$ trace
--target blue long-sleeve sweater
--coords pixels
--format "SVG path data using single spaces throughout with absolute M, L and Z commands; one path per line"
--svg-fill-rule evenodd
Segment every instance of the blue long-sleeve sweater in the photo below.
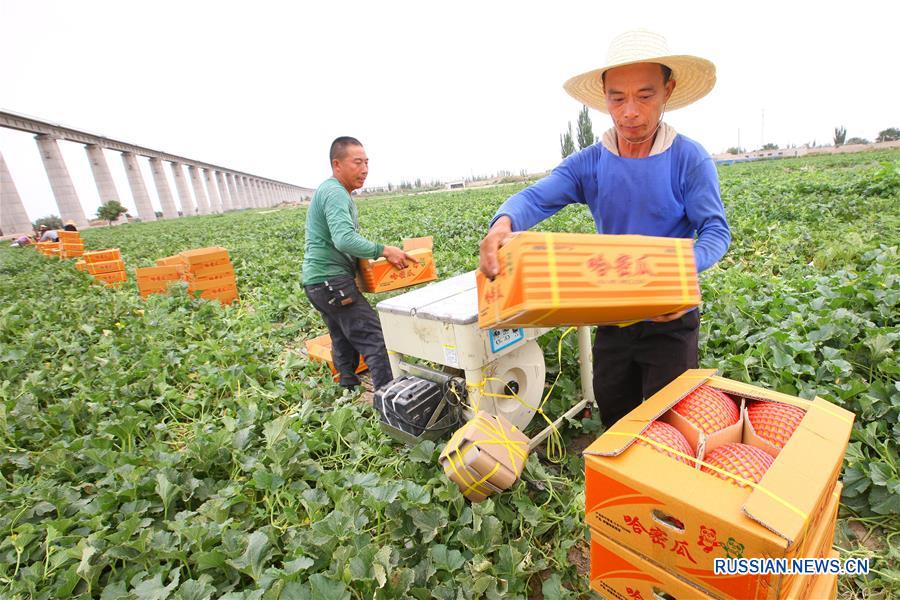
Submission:
M 526 230 L 572 203 L 587 204 L 594 218 L 598 233 L 613 234 L 637 234 L 665 237 L 696 238 L 694 252 L 698 272 L 709 268 L 722 257 L 728 248 L 731 238 L 730 230 L 725 218 L 716 169 L 711 157 L 697 142 L 678 134 L 669 148 L 662 153 L 643 158 L 623 158 L 596 144 L 568 157 L 545 178 L 507 199 L 497 212 L 491 224 L 504 214 L 511 219 L 513 231 Z

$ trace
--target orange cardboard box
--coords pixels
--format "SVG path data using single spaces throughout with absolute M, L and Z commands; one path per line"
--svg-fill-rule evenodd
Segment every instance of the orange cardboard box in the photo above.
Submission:
M 384 258 L 376 260 L 362 259 L 358 261 L 360 269 L 360 281 L 365 292 L 376 293 L 399 289 L 435 280 L 437 279 L 437 273 L 431 249 L 421 248 L 407 252 L 419 262 L 408 264 L 406 269 L 397 269 Z
M 409 238 L 404 238 L 402 244 L 403 250 L 408 252 L 412 250 L 421 249 L 426 249 L 433 250 L 433 236 L 423 236 L 425 237 Z
M 217 246 L 213 247 L 201 248 L 182 252 L 178 255 L 186 265 L 186 270 L 192 272 L 230 264 L 230 261 L 227 249 Z
M 202 292 L 224 287 L 236 287 L 236 280 L 233 274 L 229 274 L 215 279 L 199 280 L 189 281 L 188 292 Z
M 720 591 L 702 588 L 672 573 L 653 561 L 614 541 L 591 527 L 591 555 L 590 574 L 591 588 L 605 597 L 620 598 L 681 598 L 725 598 Z M 840 483 L 832 496 L 826 513 L 830 516 L 810 541 L 810 548 L 804 551 L 804 558 L 825 558 L 832 555 L 831 547 L 834 535 L 841 488 Z M 781 598 L 787 600 L 817 599 L 827 597 L 823 595 L 812 595 L 811 591 L 823 576 L 796 576 L 790 588 Z M 724 574 L 718 578 L 727 579 L 735 576 Z
M 238 293 L 236 285 L 232 284 L 227 284 L 201 291 L 200 294 L 200 298 L 206 300 L 217 300 L 224 304 L 229 304 L 238 299 Z
M 75 231 L 71 231 L 59 230 L 57 233 L 60 242 L 64 244 L 75 243 L 82 243 L 82 239 L 79 232 Z
M 700 305 L 700 298 L 692 240 L 648 236 L 521 232 L 498 251 L 500 274 L 492 281 L 477 272 L 479 326 L 483 328 L 607 324 L 629 323 Z
M 156 260 L 156 266 L 182 266 L 186 265 L 185 259 L 179 255 L 172 255 L 174 256 L 164 257 Z
M 87 272 L 87 269 L 86 264 L 83 259 L 78 259 L 74 265 L 76 269 L 83 272 Z
M 459 486 L 465 496 L 472 502 L 481 502 L 490 495 L 510 488 L 519 477 L 527 459 L 530 439 L 502 416 L 479 411 L 476 416 L 455 432 L 439 456 L 439 462 L 450 479 Z
M 788 589 L 783 578 L 775 575 L 746 575 L 724 578 L 713 575 L 713 562 L 715 558 L 743 557 L 799 558 L 821 522 L 838 477 L 855 415 L 820 398 L 809 401 L 715 376 L 715 370 L 695 369 L 684 373 L 617 423 L 585 450 L 586 520 L 591 527 L 689 581 L 726 597 L 775 600 Z M 686 395 L 704 382 L 736 399 L 742 398 L 786 403 L 806 408 L 806 415 L 755 488 L 742 487 L 674 460 L 648 446 L 632 443 L 647 427 Z
M 842 484 L 838 482 L 825 510 L 822 521 L 811 536 L 807 547 L 801 554 L 800 558 L 826 558 L 831 556 L 835 533 L 841 493 L 843 488 Z M 784 585 L 788 591 L 781 597 L 787 600 L 801 600 L 807 598 L 817 598 L 809 593 L 821 576 L 811 575 L 790 575 L 785 577 Z
M 180 280 L 180 270 L 173 266 L 158 266 L 154 267 L 147 267 L 137 268 L 135 273 L 137 281 L 139 287 L 151 287 L 154 285 L 163 284 Z
M 117 260 L 121 260 L 121 255 L 119 249 L 109 249 L 85 252 L 83 256 L 86 263 L 90 264 L 100 262 L 105 262 Z
M 92 274 L 95 279 L 110 284 L 120 283 L 127 281 L 127 275 L 125 271 L 114 271 L 102 273 Z M 90 263 L 88 263 L 87 267 L 90 267 Z
M 200 280 L 221 278 L 223 276 L 234 276 L 234 269 L 232 263 L 228 262 L 226 263 L 210 267 L 191 269 L 185 272 L 184 275 L 187 280 Z
M 124 261 L 120 260 L 113 260 L 102 262 L 92 262 L 86 261 L 87 272 L 90 274 L 95 275 L 125 270 L 125 266 Z
M 814 577 L 812 584 L 808 590 L 805 598 L 811 600 L 834 600 L 837 598 L 838 584 L 838 575 L 833 574 L 821 575 Z M 835 559 L 839 558 L 839 553 L 832 550 L 826 558 Z
M 689 583 L 595 530 L 591 527 L 590 570 L 590 588 L 605 598 L 629 600 L 649 600 L 673 598 L 678 600 L 711 599 L 716 597 Z
M 325 362 L 329 367 L 335 381 L 339 381 L 339 374 L 333 363 L 332 350 L 332 343 L 329 333 L 313 339 L 306 340 L 305 344 L 309 358 L 316 361 Z M 361 355 L 359 365 L 356 370 L 356 373 L 360 373 L 369 369 Z

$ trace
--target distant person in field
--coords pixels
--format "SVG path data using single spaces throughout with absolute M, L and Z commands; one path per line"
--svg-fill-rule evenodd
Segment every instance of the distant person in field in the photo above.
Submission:
M 76 225 L 73 220 L 72 222 L 71 220 L 66 222 L 64 226 L 64 231 L 75 232 L 79 231 L 78 230 Z
M 568 157 L 546 177 L 510 198 L 499 208 L 480 247 L 480 269 L 488 278 L 498 275 L 498 249 L 516 232 L 528 229 L 572 203 L 586 204 L 595 220 L 598 233 L 644 235 L 695 239 L 694 250 L 698 273 L 714 265 L 725 253 L 732 237 L 724 213 L 715 163 L 699 143 L 677 132 L 662 120 L 665 111 L 684 107 L 706 95 L 715 85 L 715 66 L 700 57 L 670 54 L 665 38 L 647 31 L 630 31 L 612 40 L 605 66 L 569 79 L 563 88 L 582 103 L 612 116 L 612 125 L 599 142 Z M 598 326 L 593 348 L 595 398 L 604 424 L 610 426 L 687 369 L 698 367 L 699 313 L 696 309 L 669 314 L 628 326 Z
M 39 241 L 42 242 L 58 242 L 59 240 L 58 233 L 56 229 L 49 229 L 46 225 L 42 225 L 39 234 L 40 234 Z
M 31 244 L 32 242 L 31 238 L 23 235 L 14 240 L 11 244 L 12 247 L 25 247 Z
M 397 268 L 405 269 L 408 261 L 416 260 L 399 248 L 370 241 L 360 235 L 356 206 L 349 194 L 363 186 L 368 172 L 368 158 L 362 144 L 353 137 L 339 137 L 331 144 L 330 153 L 332 176 L 320 185 L 313 196 L 307 213 L 305 248 L 302 270 L 302 282 L 310 302 L 322 315 L 331 337 L 333 362 L 340 375 L 340 386 L 353 390 L 361 382 L 355 372 L 359 364 L 359 355 L 363 356 L 369 368 L 375 390 L 393 379 L 379 318 L 356 285 L 357 259 L 374 259 L 384 257 Z

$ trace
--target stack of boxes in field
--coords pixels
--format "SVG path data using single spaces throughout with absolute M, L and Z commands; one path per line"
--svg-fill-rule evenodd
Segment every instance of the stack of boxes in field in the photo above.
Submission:
M 376 260 L 362 259 L 358 260 L 359 270 L 358 285 L 363 291 L 374 293 L 386 292 L 436 280 L 437 274 L 433 256 L 433 240 L 432 236 L 403 239 L 403 250 L 416 260 L 408 264 L 405 269 L 397 269 L 383 257 Z
M 471 501 L 477 503 L 496 493 L 509 489 L 520 476 L 528 456 L 530 439 L 502 416 L 479 411 L 476 416 L 455 432 L 440 455 L 439 461 L 445 473 L 460 489 L 465 497 Z
M 717 559 L 753 559 L 836 558 L 832 546 L 842 485 L 838 480 L 855 415 L 820 398 L 809 401 L 715 376 L 715 370 L 689 370 L 619 421 L 585 450 L 586 519 L 591 531 L 591 588 L 606 597 L 745 598 L 772 600 L 835 597 L 836 575 L 796 575 L 762 574 L 728 560 L 719 563 L 725 573 L 714 572 Z
M 142 296 L 154 293 L 164 293 L 166 288 L 178 279 L 188 282 L 188 292 L 208 300 L 218 300 L 223 304 L 230 304 L 238 298 L 235 273 L 226 248 L 216 246 L 191 250 L 157 260 L 156 267 L 138 270 L 139 286 Z
M 61 244 L 58 242 L 52 242 L 49 241 L 45 242 L 36 242 L 35 247 L 42 255 L 53 257 L 60 258 L 60 250 Z
M 335 368 L 332 355 L 332 343 L 329 333 L 316 338 L 305 341 L 308 356 L 311 360 L 326 363 L 329 367 L 335 381 L 339 381 L 340 377 L 337 369 Z M 360 355 L 359 364 L 356 370 L 357 374 L 366 371 L 368 368 L 362 356 Z
M 76 231 L 66 231 L 62 230 L 58 231 L 60 252 L 59 253 L 61 259 L 74 258 L 82 257 L 84 253 L 84 243 L 80 236 L 80 233 Z
M 491 281 L 479 271 L 476 275 L 478 294 L 479 324 L 482 328 L 575 325 L 620 324 L 633 322 L 697 306 L 700 300 L 692 240 L 649 236 L 520 232 L 498 251 L 499 274 Z
M 125 271 L 125 265 L 118 248 L 95 251 L 84 252 L 82 256 L 82 260 L 76 263 L 76 268 L 88 273 L 97 280 L 102 282 L 108 286 L 117 285 L 127 280 L 127 275 Z

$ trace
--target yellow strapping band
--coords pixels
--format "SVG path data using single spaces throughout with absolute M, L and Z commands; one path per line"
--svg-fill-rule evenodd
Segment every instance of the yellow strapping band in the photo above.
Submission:
M 466 467 L 463 462 L 463 456 L 458 448 L 454 452 L 455 456 L 449 456 L 448 463 L 452 470 L 467 487 L 463 490 L 463 494 L 467 497 L 474 492 L 487 496 L 491 494 L 491 490 L 481 488 L 497 471 L 500 467 L 500 463 L 495 463 L 492 469 L 480 479 L 476 479 Z M 459 467 L 462 467 L 461 471 Z
M 736 481 L 755 490 L 759 490 L 806 521 L 809 515 L 794 505 L 763 486 L 757 483 L 750 481 L 696 458 L 681 452 L 671 447 L 646 437 L 640 434 L 612 431 L 607 431 L 603 435 L 624 437 L 641 440 L 650 445 L 662 450 L 667 453 L 671 453 L 707 468 Z
M 551 304 L 554 308 L 558 308 L 560 304 L 559 282 L 558 278 L 557 263 L 555 253 L 553 234 L 548 232 L 544 234 L 545 243 L 547 248 L 547 257 L 550 280 Z

